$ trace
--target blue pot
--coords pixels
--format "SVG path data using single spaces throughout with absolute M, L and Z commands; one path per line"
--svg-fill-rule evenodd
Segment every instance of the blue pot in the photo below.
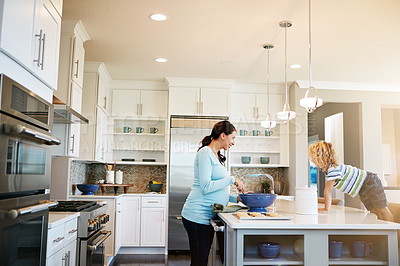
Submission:
M 82 195 L 94 195 L 93 192 L 97 190 L 99 187 L 99 185 L 97 184 L 77 184 L 77 186 L 78 190 L 82 192 Z
M 276 194 L 260 193 L 249 193 L 245 194 L 239 194 L 239 196 L 243 204 L 251 208 L 247 211 L 249 212 L 267 212 L 266 207 L 270 206 L 276 200 L 277 196 Z
M 278 256 L 280 249 L 280 244 L 275 242 L 259 242 L 257 243 L 258 251 L 258 255 L 264 258 L 270 259 Z

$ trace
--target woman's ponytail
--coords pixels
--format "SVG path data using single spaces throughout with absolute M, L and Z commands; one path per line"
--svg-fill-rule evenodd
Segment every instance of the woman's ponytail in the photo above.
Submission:
M 200 148 L 199 146 L 198 151 L 205 146 L 207 146 L 211 143 L 212 139 L 211 135 L 204 137 L 200 143 Z

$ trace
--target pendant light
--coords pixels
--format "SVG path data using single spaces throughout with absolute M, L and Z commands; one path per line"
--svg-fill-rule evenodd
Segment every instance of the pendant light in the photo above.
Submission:
M 312 67 L 311 54 L 311 24 L 311 0 L 309 0 L 309 87 L 305 93 L 305 97 L 300 100 L 300 105 L 304 107 L 308 113 L 312 113 L 313 112 L 319 107 L 323 104 L 323 100 L 317 96 L 317 89 L 312 86 L 312 70 L 311 65 Z M 316 95 L 313 97 L 309 97 L 310 93 L 314 93 Z
M 274 48 L 274 45 L 272 44 L 266 44 L 262 47 L 267 50 L 267 102 L 268 106 L 267 109 L 267 113 L 266 120 L 261 122 L 261 126 L 265 128 L 267 128 L 268 131 L 271 131 L 272 128 L 276 127 L 276 121 L 271 119 L 273 118 L 272 117 L 270 113 L 270 49 Z
M 279 24 L 280 27 L 285 29 L 285 81 L 286 97 L 284 107 L 282 111 L 277 113 L 277 115 L 278 119 L 283 120 L 285 124 L 290 120 L 295 118 L 296 117 L 296 113 L 294 111 L 290 111 L 290 108 L 288 100 L 288 95 L 287 76 L 287 28 L 291 27 L 292 25 L 293 24 L 289 21 L 281 21 Z

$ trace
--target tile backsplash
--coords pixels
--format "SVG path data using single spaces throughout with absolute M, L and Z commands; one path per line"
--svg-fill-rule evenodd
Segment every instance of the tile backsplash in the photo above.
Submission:
M 145 193 L 150 191 L 146 187 L 149 183 L 149 181 L 155 181 L 163 183 L 163 187 L 161 190 L 162 195 L 166 193 L 166 165 L 127 165 L 119 164 L 115 166 L 115 171 L 121 170 L 123 173 L 123 184 L 132 184 L 135 186 L 128 188 L 128 193 Z M 86 164 L 75 160 L 72 165 L 71 176 L 73 186 L 72 191 L 75 194 L 81 194 L 80 191 L 76 190 L 74 185 L 82 183 L 93 184 L 101 180 L 106 180 L 106 168 L 105 164 L 97 163 Z M 107 193 L 115 194 L 112 187 L 107 187 L 106 192 Z M 94 194 L 101 194 L 102 192 L 99 188 Z M 119 188 L 118 192 L 123 194 L 123 189 Z

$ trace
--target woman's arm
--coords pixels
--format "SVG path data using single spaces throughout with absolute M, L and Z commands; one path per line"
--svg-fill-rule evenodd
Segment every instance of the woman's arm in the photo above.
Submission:
M 324 196 L 325 208 L 320 208 L 318 211 L 320 212 L 329 211 L 331 207 L 332 197 L 332 189 L 334 185 L 335 181 L 333 180 L 329 181 L 327 181 L 325 187 L 324 192 Z

